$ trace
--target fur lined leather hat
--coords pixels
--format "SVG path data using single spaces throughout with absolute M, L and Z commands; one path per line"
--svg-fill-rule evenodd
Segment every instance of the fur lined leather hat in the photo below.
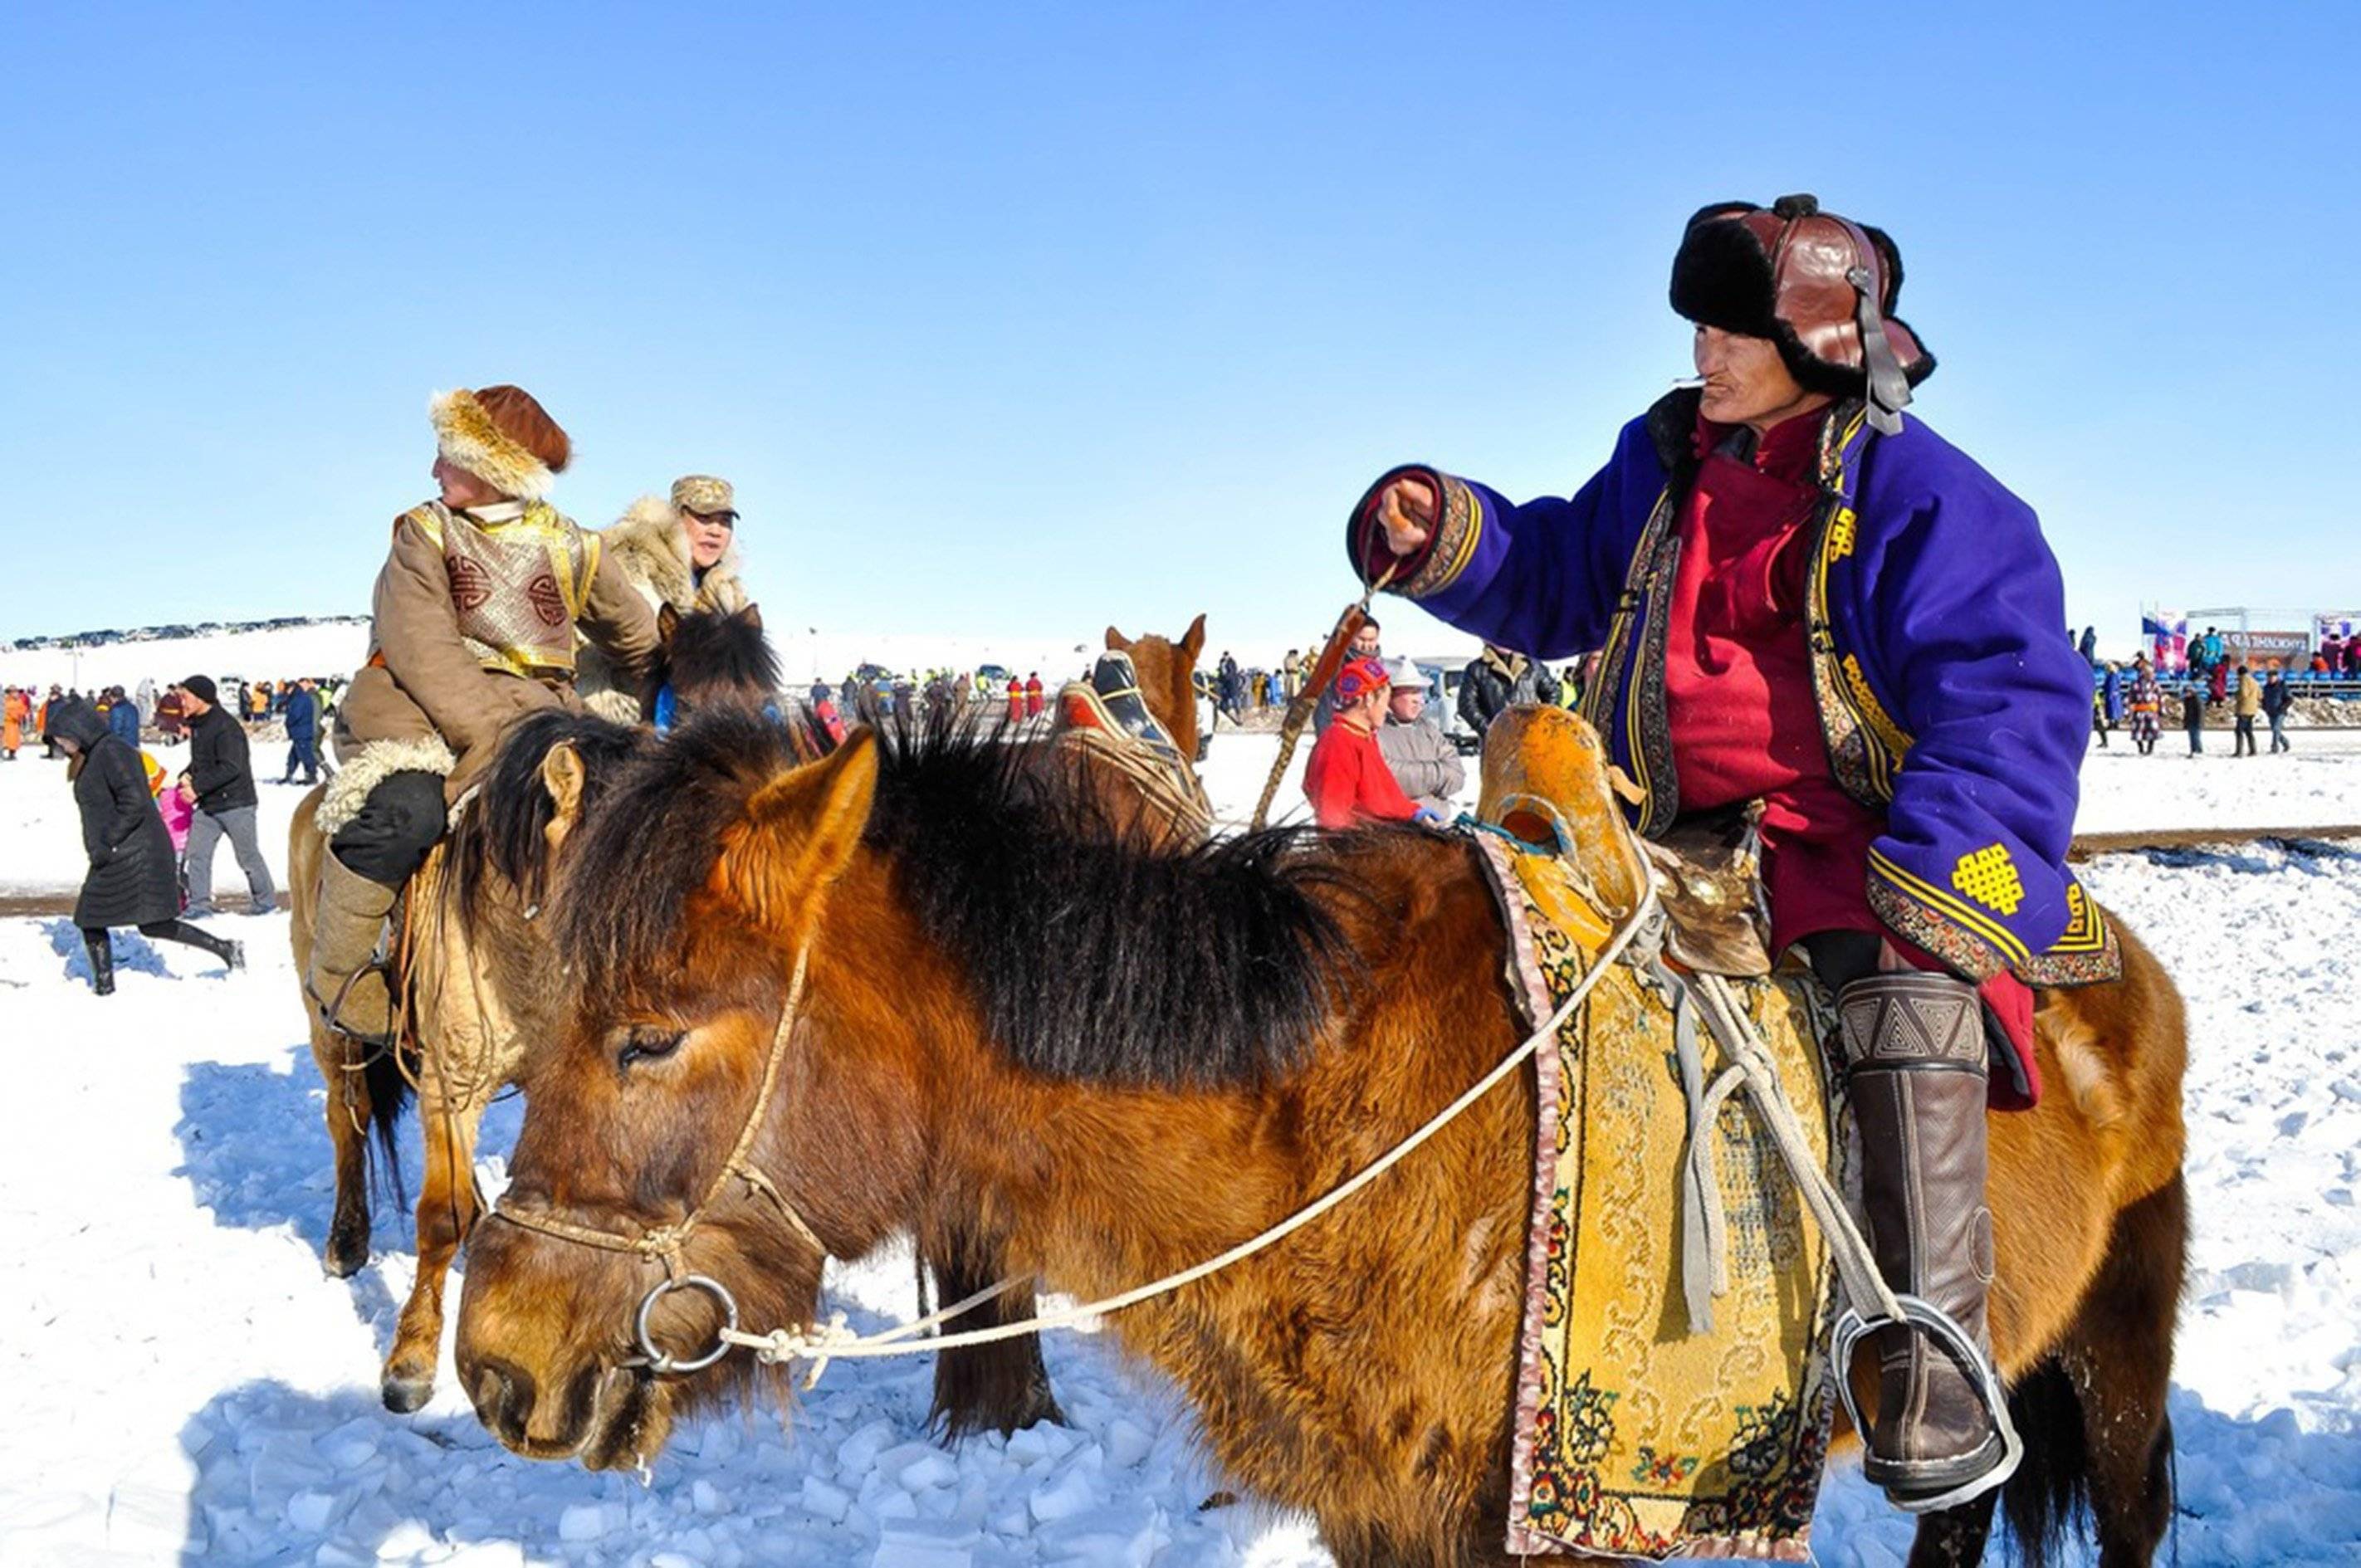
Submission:
M 1803 388 L 1835 397 L 1866 397 L 1872 424 L 1889 434 L 1899 431 L 1899 411 L 1910 401 L 1910 389 L 1934 370 L 1936 361 L 1909 326 L 1892 315 L 1904 277 L 1898 248 L 1884 232 L 1820 210 L 1814 195 L 1783 195 L 1768 209 L 1746 203 L 1719 203 L 1701 209 L 1689 220 L 1674 262 L 1669 295 L 1674 311 L 1691 321 L 1775 343 L 1789 371 Z
M 514 386 L 498 385 L 472 391 L 465 389 L 437 393 L 430 400 L 430 420 L 436 434 L 441 456 L 512 499 L 529 501 L 545 499 L 556 474 L 564 471 L 570 460 L 570 439 L 532 395 Z

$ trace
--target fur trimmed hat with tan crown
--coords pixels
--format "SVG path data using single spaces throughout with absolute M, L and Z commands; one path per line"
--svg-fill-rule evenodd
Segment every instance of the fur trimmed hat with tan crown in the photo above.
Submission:
M 428 410 L 441 456 L 512 499 L 530 501 L 545 499 L 556 476 L 566 468 L 571 456 L 570 438 L 531 394 L 512 385 L 497 385 L 476 390 L 462 389 L 434 394 Z

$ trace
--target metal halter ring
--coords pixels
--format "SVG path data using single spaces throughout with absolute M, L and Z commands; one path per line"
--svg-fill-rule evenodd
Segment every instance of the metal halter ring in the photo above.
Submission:
M 725 1332 L 739 1328 L 739 1306 L 730 1290 L 718 1280 L 704 1275 L 694 1274 L 660 1281 L 648 1291 L 638 1309 L 635 1319 L 635 1337 L 648 1370 L 658 1376 L 692 1374 L 715 1365 L 730 1353 L 730 1341 L 717 1335 L 712 1350 L 694 1359 L 680 1360 L 657 1346 L 651 1337 L 650 1321 L 653 1309 L 664 1296 L 675 1290 L 698 1289 L 708 1293 L 723 1310 Z

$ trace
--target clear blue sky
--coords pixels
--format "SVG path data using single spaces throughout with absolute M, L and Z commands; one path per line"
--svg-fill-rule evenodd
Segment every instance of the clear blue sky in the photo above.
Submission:
M 16 6 L 0 25 L 0 455 L 7 564 L 0 636 L 187 619 L 363 610 L 390 518 L 428 493 L 430 389 L 513 379 L 536 391 L 578 442 L 557 500 L 592 525 L 688 469 L 735 478 L 756 593 L 782 622 L 954 633 L 1171 629 L 1208 609 L 1215 640 L 1303 641 L 1350 596 L 1338 521 L 1368 477 L 1396 459 L 1431 460 L 1521 494 L 1570 490 L 1603 459 L 1616 428 L 1686 370 L 1686 333 L 1664 302 L 1669 256 L 1684 217 L 1704 201 L 1805 190 L 1897 236 L 1908 268 L 1903 310 L 1943 362 L 1915 409 L 2037 506 L 2066 569 L 2070 614 L 2127 644 L 2137 601 L 2353 607 L 2361 596 L 2349 372 L 2361 345 L 2361 115 L 2352 81 L 2361 16 L 2354 5 L 1487 6 L 1099 5 L 1005 6 Z

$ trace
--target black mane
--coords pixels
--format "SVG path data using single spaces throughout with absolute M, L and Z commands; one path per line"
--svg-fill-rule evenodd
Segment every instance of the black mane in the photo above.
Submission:
M 897 886 L 923 932 L 963 970 L 992 1039 L 1023 1068 L 1049 1076 L 1140 1086 L 1197 1088 L 1262 1080 L 1291 1068 L 1359 972 L 1338 927 L 1312 894 L 1348 883 L 1332 865 L 1301 852 L 1305 830 L 1287 828 L 1180 850 L 1155 848 L 1113 823 L 1066 755 L 1000 742 L 972 724 L 939 720 L 881 730 L 879 786 L 863 843 L 891 860 Z M 790 732 L 757 715 L 723 708 L 702 715 L 628 764 L 584 835 L 558 908 L 559 949 L 585 984 L 602 991 L 678 965 L 685 904 L 709 875 L 724 832 L 756 789 L 798 759 Z
M 595 817 L 624 762 L 649 744 L 646 732 L 587 715 L 554 709 L 528 715 L 505 735 L 473 801 L 462 817 L 449 850 L 456 874 L 451 879 L 463 919 L 473 928 L 490 874 L 496 873 L 516 886 L 529 904 L 542 899 L 547 850 L 545 831 L 554 817 L 554 805 L 541 778 L 541 767 L 553 747 L 571 742 L 585 766 L 581 810 L 585 821 Z
M 774 696 L 782 682 L 779 662 L 764 633 L 757 608 L 751 605 L 734 612 L 697 610 L 680 617 L 652 662 L 642 692 L 642 714 L 653 712 L 655 694 L 669 684 L 679 696 L 711 693 L 719 687 L 759 702 Z

